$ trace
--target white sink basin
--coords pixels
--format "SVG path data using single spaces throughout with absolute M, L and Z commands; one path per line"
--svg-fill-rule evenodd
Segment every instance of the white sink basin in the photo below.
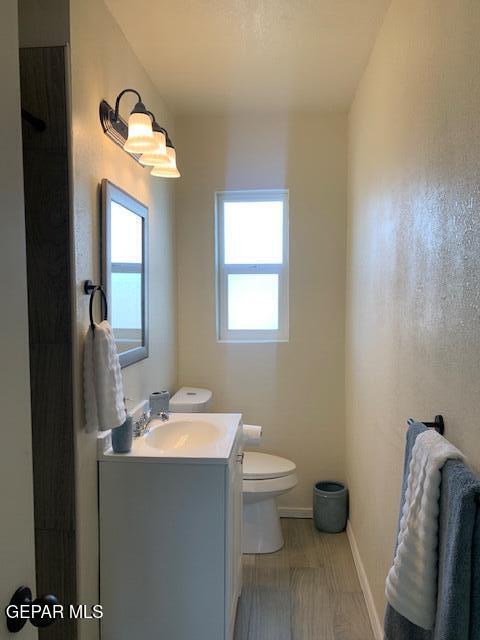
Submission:
M 195 449 L 209 444 L 214 442 L 220 437 L 221 433 L 220 429 L 215 425 L 207 421 L 199 420 L 180 420 L 171 422 L 152 421 L 148 435 L 145 436 L 145 444 L 151 447 L 158 449 L 160 453 L 174 452 L 180 450 Z
M 149 425 L 149 432 L 141 437 L 134 438 L 131 452 L 124 454 L 118 454 L 113 452 L 108 438 L 99 438 L 99 461 L 128 462 L 168 463 L 173 460 L 194 463 L 203 462 L 223 464 L 228 461 L 233 444 L 241 427 L 241 414 L 201 413 L 171 413 L 168 420 L 164 422 L 158 419 L 152 420 Z

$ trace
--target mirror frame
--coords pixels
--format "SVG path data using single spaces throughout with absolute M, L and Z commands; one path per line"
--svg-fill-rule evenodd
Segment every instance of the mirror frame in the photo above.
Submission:
M 110 313 L 112 309 L 110 284 L 111 280 L 111 205 L 112 201 L 116 202 L 139 216 L 143 219 L 142 226 L 142 250 L 143 256 L 142 281 L 143 285 L 142 298 L 142 331 L 143 345 L 118 354 L 122 368 L 147 358 L 149 354 L 148 344 L 149 338 L 148 313 L 148 295 L 149 291 L 148 284 L 148 208 L 129 194 L 108 180 L 103 178 L 101 185 L 102 195 L 102 277 Z

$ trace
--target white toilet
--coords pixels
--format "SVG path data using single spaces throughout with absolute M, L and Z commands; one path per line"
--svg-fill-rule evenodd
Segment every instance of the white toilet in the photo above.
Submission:
M 280 549 L 284 545 L 276 502 L 276 498 L 295 487 L 298 481 L 295 464 L 288 459 L 265 453 L 246 451 L 244 455 L 243 466 L 243 552 L 250 554 L 272 553 Z M 213 394 L 210 390 L 188 387 L 183 387 L 170 399 L 170 412 L 206 412 Z
M 295 487 L 298 481 L 296 473 L 296 465 L 290 460 L 270 454 L 249 451 L 244 454 L 243 471 L 243 552 L 251 554 L 273 553 L 283 547 L 283 539 L 277 507 L 276 498 Z

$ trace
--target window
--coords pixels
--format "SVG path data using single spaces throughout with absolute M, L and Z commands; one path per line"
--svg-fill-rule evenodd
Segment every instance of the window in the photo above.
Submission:
M 216 266 L 217 288 L 217 331 L 219 340 L 245 342 L 288 341 L 288 190 L 263 191 L 242 191 L 220 192 L 216 193 Z

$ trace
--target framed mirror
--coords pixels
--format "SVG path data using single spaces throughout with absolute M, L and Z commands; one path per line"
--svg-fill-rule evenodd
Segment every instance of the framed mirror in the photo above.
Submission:
M 123 190 L 107 180 L 102 180 L 102 241 L 103 251 L 102 280 L 106 290 L 110 321 L 115 338 L 121 366 L 126 366 L 148 357 L 148 284 L 147 280 L 148 244 L 148 208 Z

